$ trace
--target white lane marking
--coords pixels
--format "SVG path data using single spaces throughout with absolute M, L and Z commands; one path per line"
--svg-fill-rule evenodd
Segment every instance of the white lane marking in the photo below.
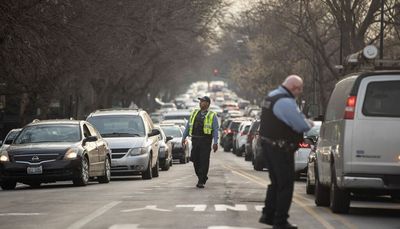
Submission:
M 224 226 L 209 226 L 208 229 L 254 229 L 256 228 L 246 227 L 240 227 Z
M 123 201 L 114 201 L 98 209 L 92 213 L 85 217 L 80 220 L 79 220 L 67 228 L 68 229 L 78 229 L 82 228 L 88 223 L 99 216 L 103 214 L 115 206 L 121 203 Z
M 205 211 L 207 207 L 207 205 L 203 204 L 200 204 L 196 205 L 176 205 L 177 208 L 193 208 L 193 211 L 197 211 L 195 212 L 201 211 Z
M 215 210 L 218 211 L 227 211 L 229 208 L 229 210 L 240 211 L 247 211 L 247 206 L 242 204 L 235 204 L 235 206 L 226 205 L 222 204 L 216 204 L 215 206 Z
M 256 205 L 255 207 L 256 211 L 262 211 L 262 210 L 264 206 L 265 205 Z
M 139 224 L 117 224 L 113 225 L 110 227 L 108 228 L 111 229 L 137 229 L 139 228 Z
M 48 215 L 44 213 L 0 213 L 0 216 L 33 216 L 44 215 Z
M 126 212 L 124 213 L 129 212 L 137 211 L 148 210 L 158 211 L 165 212 L 171 212 L 171 210 L 158 208 L 157 207 L 156 205 L 148 205 L 143 208 L 131 209 L 124 210 L 121 210 L 121 212 Z

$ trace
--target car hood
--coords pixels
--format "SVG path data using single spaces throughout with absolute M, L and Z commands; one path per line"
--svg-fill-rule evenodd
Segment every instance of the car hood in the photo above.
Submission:
M 8 149 L 7 147 L 7 152 L 10 154 L 28 154 L 33 153 L 31 154 L 52 153 L 65 153 L 68 148 L 78 147 L 79 143 L 63 142 L 58 142 L 56 143 L 44 143 L 26 144 L 10 145 Z
M 109 147 L 112 149 L 131 148 L 135 148 L 144 147 L 151 143 L 147 143 L 145 137 L 119 137 L 117 138 L 104 138 L 108 143 Z

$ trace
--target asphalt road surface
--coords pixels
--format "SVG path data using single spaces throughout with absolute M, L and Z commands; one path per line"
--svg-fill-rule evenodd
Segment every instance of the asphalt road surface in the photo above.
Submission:
M 10 191 L 0 191 L 0 228 L 15 229 L 38 228 L 61 228 L 72 229 L 89 228 L 93 229 L 104 228 L 110 229 L 183 228 L 234 229 L 267 228 L 271 227 L 258 223 L 265 196 L 266 187 L 269 183 L 267 171 L 254 171 L 251 164 L 240 157 L 220 150 L 212 155 L 208 182 L 203 190 L 195 187 L 197 180 L 191 163 L 182 165 L 175 162 L 169 171 L 160 171 L 160 176 L 151 180 L 143 180 L 139 177 L 116 177 L 108 184 L 100 184 L 92 181 L 87 187 L 74 187 L 71 182 L 62 182 L 43 185 L 35 190 L 23 184 L 18 185 L 16 190 Z M 386 197 L 371 199 L 360 199 L 352 202 L 350 213 L 346 215 L 333 214 L 328 208 L 316 207 L 314 203 L 314 196 L 305 194 L 305 181 L 296 181 L 294 197 L 290 212 L 290 222 L 296 224 L 301 228 L 380 228 L 400 228 L 400 203 Z

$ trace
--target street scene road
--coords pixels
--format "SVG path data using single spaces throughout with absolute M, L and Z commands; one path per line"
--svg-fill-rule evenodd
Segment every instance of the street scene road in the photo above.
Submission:
M 266 187 L 269 183 L 267 170 L 261 171 L 254 171 L 248 162 L 234 155 L 220 150 L 211 156 L 209 179 L 204 189 L 199 189 L 195 187 L 197 180 L 193 170 L 192 163 L 182 165 L 175 162 L 168 172 L 160 172 L 160 177 L 156 179 L 146 180 L 134 176 L 113 178 L 110 184 L 100 184 L 91 181 L 87 187 L 74 187 L 71 182 L 65 182 L 43 185 L 39 188 L 33 189 L 25 185 L 18 185 L 16 190 L 0 192 L 1 209 L 0 214 L 0 228 L 65 228 L 69 229 L 90 228 L 126 229 L 131 228 L 211 228 L 216 229 L 243 228 L 270 228 L 258 223 L 265 196 Z M 290 220 L 302 228 L 400 228 L 400 202 L 393 201 L 388 197 L 381 197 L 375 200 L 371 199 L 365 200 L 360 199 L 352 202 L 349 216 L 334 214 L 327 208 L 315 206 L 313 196 L 305 194 L 305 180 L 296 181 L 293 201 L 290 213 Z

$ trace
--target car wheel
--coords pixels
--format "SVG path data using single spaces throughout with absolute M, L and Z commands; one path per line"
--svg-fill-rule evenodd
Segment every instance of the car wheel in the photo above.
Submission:
M 309 174 L 308 176 L 309 173 L 307 173 L 306 184 L 306 194 L 314 194 L 314 187 L 315 189 L 314 184 L 313 186 L 310 182 Z
M 152 169 L 152 177 L 158 177 L 159 175 L 159 163 L 158 158 L 156 164 Z
M 84 155 L 81 160 L 81 166 L 80 171 L 78 176 L 73 179 L 73 184 L 77 186 L 85 186 L 88 184 L 89 178 L 89 165 L 86 157 Z
M 147 169 L 143 172 L 142 173 L 142 179 L 152 179 L 152 162 L 151 158 L 152 156 L 150 155 Z
M 109 183 L 111 178 L 111 165 L 110 160 L 107 156 L 105 160 L 105 161 L 104 165 L 105 163 L 104 170 L 104 175 L 99 177 L 98 178 L 98 182 L 101 183 Z
M 311 184 L 310 177 L 310 173 L 311 172 L 307 171 L 307 175 L 306 188 L 306 193 L 309 195 L 314 194 L 315 185 Z
M 245 161 L 251 161 L 252 160 L 252 156 L 249 152 L 248 154 L 245 154 Z
M 173 159 L 171 158 L 169 162 L 169 166 L 172 167 L 173 165 Z
M 315 204 L 318 206 L 329 206 L 330 202 L 329 197 L 329 188 L 325 187 L 320 183 L 319 178 L 318 171 L 315 175 Z
M 228 143 L 225 142 L 223 147 L 224 151 L 225 152 L 229 152 L 230 151 L 230 147 L 229 147 Z
M 2 180 L 1 187 L 4 190 L 11 190 L 15 189 L 16 185 L 17 182 L 12 180 L 4 180 L 3 182 Z
M 167 161 L 166 158 L 162 166 L 161 167 L 162 170 L 164 171 L 168 171 L 170 167 L 171 161 Z
M 344 214 L 348 213 L 350 205 L 350 194 L 347 190 L 343 189 L 341 189 L 337 186 L 336 177 L 335 171 L 333 166 L 332 165 L 331 172 L 331 178 L 330 199 L 330 207 L 333 213 L 340 213 Z
M 184 155 L 181 159 L 180 157 L 180 164 L 186 164 L 186 158 Z
M 254 170 L 258 171 L 262 171 L 263 169 L 263 162 L 259 159 L 255 159 L 254 162 L 254 166 L 253 164 Z

